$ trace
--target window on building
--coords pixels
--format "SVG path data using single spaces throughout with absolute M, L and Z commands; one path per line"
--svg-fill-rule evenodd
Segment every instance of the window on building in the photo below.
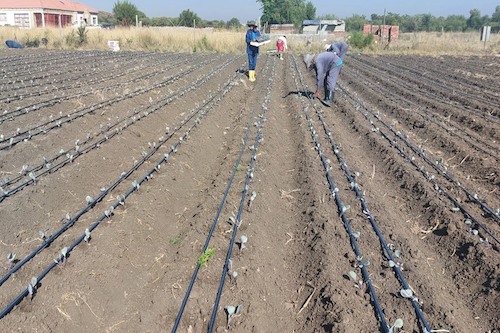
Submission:
M 93 16 L 95 17 L 92 17 L 92 25 L 97 25 L 97 17 Z
M 14 21 L 16 26 L 23 27 L 30 27 L 29 14 L 27 13 L 15 13 L 14 16 Z
M 5 13 L 0 13 L 0 22 L 7 22 L 7 14 Z

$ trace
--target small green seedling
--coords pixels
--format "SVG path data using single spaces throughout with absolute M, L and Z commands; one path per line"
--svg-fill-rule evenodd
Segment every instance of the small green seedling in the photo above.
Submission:
M 245 245 L 248 241 L 248 239 L 247 235 L 243 235 L 240 237 L 240 241 L 238 242 L 240 253 L 245 247 L 246 249 L 246 245 Z
M 239 228 L 242 222 L 242 220 L 237 220 L 235 215 L 234 212 L 231 212 L 231 214 L 228 220 L 228 223 L 233 226 L 235 225 Z
M 89 243 L 91 238 L 91 234 L 88 228 L 85 229 L 85 235 L 84 240 L 88 245 Z
M 227 316 L 227 329 L 230 329 L 230 325 L 234 317 L 241 315 L 241 313 L 243 305 L 241 304 L 237 305 L 239 306 L 226 306 L 225 309 Z
M 95 201 L 94 200 L 89 194 L 88 196 L 87 194 L 86 199 L 87 204 L 91 204 Z
M 43 242 L 44 241 L 48 238 L 47 235 L 46 231 L 40 230 L 39 233 L 40 238 Z
M 344 215 L 350 208 L 350 205 L 344 205 L 346 206 L 342 206 L 341 212 L 340 216 Z
M 399 318 L 394 322 L 394 324 L 389 329 L 389 333 L 396 333 L 397 331 L 397 329 L 399 329 L 403 327 L 403 320 Z
M 231 284 L 236 284 L 236 281 L 238 274 L 236 271 L 231 271 L 233 272 L 229 273 L 230 281 Z
M 37 179 L 36 180 L 36 175 L 32 172 L 30 172 L 29 175 L 30 179 L 34 182 L 32 183 L 36 183 Z
M 68 249 L 69 248 L 65 247 L 61 250 L 60 254 L 60 258 L 58 264 L 60 264 L 60 267 L 64 267 L 67 260 L 68 250 Z
M 358 278 L 356 272 L 352 271 L 349 271 L 348 274 L 349 279 L 353 282 L 354 282 L 356 288 L 357 288 L 361 289 L 363 285 L 363 280 L 361 279 L 358 280 Z
M 11 252 L 11 253 L 8 254 L 7 259 L 7 269 L 9 270 L 13 268 L 16 262 L 16 254 Z
M 117 195 L 116 199 L 118 200 L 120 205 L 125 206 L 125 197 L 121 195 Z
M 107 211 L 106 209 L 104 213 L 107 218 L 109 218 L 113 215 L 114 209 L 113 205 L 112 207 L 111 205 L 110 207 Z
M 203 254 L 202 253 L 197 261 L 197 264 L 201 266 L 206 266 L 208 262 L 213 256 L 214 255 L 216 250 L 215 247 L 210 247 L 206 249 Z
M 400 290 L 400 294 L 403 298 L 407 298 L 412 300 L 418 302 L 418 298 L 413 295 L 413 291 L 410 289 L 402 289 Z
M 30 299 L 31 300 L 33 299 L 35 292 L 36 294 L 37 285 L 38 287 L 38 282 L 37 277 L 32 277 L 32 278 L 29 284 L 28 285 L 28 291 Z
M 248 202 L 248 211 L 252 210 L 251 209 L 251 206 L 257 195 L 258 194 L 254 191 L 253 190 L 250 198 Z

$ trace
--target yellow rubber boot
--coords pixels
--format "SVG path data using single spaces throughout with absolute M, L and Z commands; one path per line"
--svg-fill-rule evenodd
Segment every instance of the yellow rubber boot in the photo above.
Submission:
M 255 70 L 249 70 L 249 81 L 254 82 L 256 80 L 255 77 Z

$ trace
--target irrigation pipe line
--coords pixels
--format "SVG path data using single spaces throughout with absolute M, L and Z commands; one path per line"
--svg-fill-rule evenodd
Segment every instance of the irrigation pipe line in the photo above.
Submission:
M 241 146 L 239 154 L 237 158 L 227 185 L 213 221 L 208 233 L 206 240 L 201 252 L 203 254 L 207 249 L 216 227 L 220 217 L 222 210 L 225 205 L 227 197 L 232 186 L 233 181 L 239 166 L 241 162 L 242 156 L 246 148 L 251 128 L 251 119 L 255 116 L 252 114 L 250 118 L 246 133 Z M 188 301 L 190 295 L 198 274 L 200 266 L 200 263 L 196 262 L 195 268 L 191 278 L 180 308 L 175 320 L 174 325 L 172 329 L 172 333 L 176 332 Z
M 363 214 L 368 218 L 372 227 L 376 234 L 388 260 L 393 263 L 392 267 L 400 283 L 405 290 L 410 289 L 409 285 L 406 281 L 399 266 L 393 256 L 391 251 L 384 238 L 377 224 L 366 203 L 366 200 L 360 190 L 359 185 L 355 180 L 348 168 L 344 157 L 338 145 L 334 141 L 331 129 L 329 129 L 322 114 L 315 107 L 316 114 L 322 125 L 325 134 L 328 138 L 332 151 L 336 156 L 339 163 L 346 176 L 347 179 L 351 185 L 351 189 L 355 192 L 356 196 L 360 202 L 363 210 Z M 432 332 L 424 316 L 417 299 L 414 296 L 411 301 L 422 326 L 429 332 Z
M 260 115 L 260 119 L 257 125 L 257 131 L 249 166 L 245 180 L 245 184 L 242 191 L 240 203 L 233 227 L 233 232 L 231 238 L 222 272 L 220 281 L 208 328 L 208 333 L 213 333 L 215 322 L 224 285 L 228 270 L 229 263 L 232 253 L 240 223 L 246 196 L 249 186 L 250 181 L 253 179 L 253 174 L 257 151 L 259 145 L 262 141 L 261 132 L 265 122 L 266 122 L 265 114 L 266 114 L 271 97 L 273 80 L 275 75 L 277 58 L 272 58 L 272 72 L 268 79 L 267 92 L 262 108 L 262 114 Z
M 420 105 L 409 99 L 400 96 L 395 93 L 390 89 L 386 90 L 380 88 L 378 84 L 374 84 L 372 87 L 372 90 L 378 90 L 381 94 L 394 96 L 392 98 L 386 97 L 390 100 L 397 103 L 400 103 L 402 99 L 410 105 L 416 106 L 416 111 L 418 114 L 442 129 L 452 136 L 459 138 L 479 151 L 498 161 L 500 161 L 499 157 L 484 149 L 484 148 L 469 140 L 469 138 L 492 150 L 496 152 L 498 149 L 494 147 L 490 144 L 462 129 L 455 125 L 450 121 L 446 120 L 444 116 L 433 114 L 433 116 L 429 116 L 427 113 L 420 110 Z M 449 129 L 442 125 L 442 124 L 433 118 L 439 116 L 441 121 L 446 121 L 449 126 L 466 136 L 468 139 Z M 400 86 L 396 86 L 392 85 L 394 87 L 400 88 Z M 356 69 L 352 71 L 360 72 Z
M 77 158 L 95 148 L 99 148 L 101 145 L 120 133 L 131 125 L 143 118 L 159 110 L 161 108 L 207 82 L 229 64 L 235 60 L 228 60 L 214 70 L 208 75 L 199 79 L 191 84 L 185 89 L 169 95 L 155 105 L 148 111 L 144 111 L 144 117 L 138 115 L 141 111 L 137 110 L 131 115 L 127 117 L 133 121 L 111 131 L 116 126 L 127 119 L 125 118 L 108 127 L 108 132 L 102 131 L 96 136 L 105 135 L 103 138 L 91 144 L 84 148 L 79 149 L 91 139 L 87 136 L 89 140 L 85 140 L 81 145 L 75 144 L 74 153 L 72 149 L 64 151 L 57 156 L 49 160 L 43 160 L 45 162 L 25 172 L 28 176 L 27 180 L 15 187 L 5 190 L 3 186 L 12 184 L 16 181 L 22 179 L 23 175 L 19 176 L 14 179 L 7 182 L 3 182 L 0 188 L 0 202 L 16 193 L 25 187 L 36 182 L 40 176 L 51 173 L 72 162 Z M 52 166 L 52 163 L 62 156 L 66 156 L 66 159 Z M 34 172 L 44 169 L 44 165 L 47 169 L 35 175 Z
M 490 115 L 479 112 L 474 108 L 463 104 L 459 101 L 450 99 L 446 97 L 450 103 L 446 103 L 450 106 L 453 101 L 455 104 L 455 106 L 461 106 L 465 110 L 469 111 L 486 120 L 489 120 L 498 123 L 500 120 L 496 117 Z M 410 88 L 406 81 L 400 80 L 403 86 L 406 86 L 408 90 L 414 91 L 418 91 L 424 95 L 428 96 L 432 99 L 441 103 L 443 103 L 441 98 L 434 93 L 428 89 L 423 89 L 419 87 L 415 88 Z M 361 62 L 360 60 L 353 57 L 356 61 Z M 370 68 L 378 67 L 374 65 Z M 420 82 L 416 82 L 413 80 L 417 85 Z M 432 85 L 428 88 L 432 89 Z M 391 78 L 394 79 L 394 77 Z
M 73 81 L 79 78 L 84 77 L 91 76 L 96 73 L 104 71 L 108 71 L 114 67 L 114 63 L 96 65 L 95 58 L 103 56 L 99 53 L 95 54 L 86 52 L 79 52 L 60 59 L 68 59 L 72 61 L 61 62 L 60 60 L 53 58 L 54 54 L 45 55 L 46 59 L 51 59 L 46 61 L 39 61 L 34 64 L 35 70 L 29 66 L 25 66 L 25 68 L 19 68 L 18 64 L 12 62 L 9 67 L 2 70 L 7 75 L 15 72 L 24 77 L 15 76 L 13 80 L 5 82 L 0 80 L 0 87 L 3 92 L 9 92 L 17 89 L 39 86 L 34 82 L 44 80 L 48 81 L 51 77 L 56 76 L 60 77 L 62 74 L 86 72 L 78 76 L 74 76 L 58 80 L 54 79 L 50 82 L 44 83 L 61 83 L 67 81 Z M 110 58 L 109 53 L 105 53 L 106 59 L 108 61 L 127 62 L 130 58 L 130 54 L 123 53 L 118 56 L 114 53 Z M 138 55 L 134 55 L 132 59 L 141 58 L 147 58 L 149 54 L 142 54 Z M 26 83 L 29 82 L 32 84 L 19 85 L 12 89 L 13 85 Z M 49 62 L 49 64 L 42 65 L 43 62 Z M 10 90 L 5 90 L 6 87 L 10 87 Z M 74 59 L 78 59 L 76 64 Z M 83 63 L 84 60 L 88 60 L 87 62 Z M 34 76 L 39 73 L 42 75 Z M 75 65 L 79 67 L 72 68 Z
M 368 287 L 376 313 L 380 321 L 381 327 L 384 333 L 388 333 L 390 332 L 382 309 L 377 297 L 375 290 L 371 281 L 367 267 L 369 260 L 364 259 L 358 246 L 356 238 L 353 234 L 349 220 L 346 216 L 347 207 L 343 204 L 332 176 L 331 177 L 329 163 L 325 157 L 318 139 L 318 135 L 315 129 L 311 118 L 309 114 L 308 107 L 303 105 L 303 110 L 308 124 L 308 128 L 310 132 L 314 147 L 319 156 L 325 172 L 332 198 L 334 198 L 339 211 L 339 213 L 345 228 L 349 236 L 352 247 L 357 259 L 357 265 L 362 271 L 364 281 Z M 294 66 L 295 71 L 300 72 L 295 58 L 293 58 Z M 295 82 L 298 90 L 301 84 L 296 77 Z M 308 100 L 313 106 L 315 108 L 310 96 L 307 96 Z
M 0 115 L 0 123 L 6 119 L 10 119 L 11 120 L 18 117 L 23 114 L 26 114 L 33 111 L 39 110 L 46 106 L 51 106 L 62 101 L 84 96 L 95 93 L 91 86 L 91 91 L 78 92 L 68 96 L 64 96 L 66 93 L 62 92 L 62 96 L 60 97 L 55 96 L 54 98 L 38 103 L 33 104 L 23 107 L 19 107 L 15 110 L 1 114 Z M 138 77 L 134 77 L 131 81 L 123 82 L 118 83 L 111 87 L 106 87 L 102 89 L 102 93 L 111 90 L 137 82 L 139 82 L 161 73 L 165 72 L 169 69 L 173 67 L 177 67 L 181 64 L 187 64 L 191 61 L 187 60 L 183 60 L 168 67 L 159 71 L 155 70 L 148 72 L 145 74 Z M 124 76 L 122 75 L 130 74 L 130 72 L 122 73 L 114 77 Z M 58 92 L 62 89 L 57 89 Z M 26 131 L 22 132 L 26 134 Z M 204 64 L 202 63 L 200 67 Z
M 32 75 L 37 72 L 30 72 L 30 76 L 29 80 L 31 84 L 22 86 L 20 85 L 12 87 L 8 90 L 4 90 L 6 86 L 10 86 L 15 83 L 12 83 L 0 86 L 1 89 L 8 94 L 23 89 L 31 89 L 42 86 L 45 86 L 50 83 L 51 89 L 47 87 L 43 90 L 22 94 L 7 95 L 3 97 L 0 97 L 0 101 L 5 101 L 8 103 L 25 98 L 37 97 L 51 93 L 55 90 L 59 91 L 79 88 L 93 84 L 97 84 L 105 82 L 111 79 L 115 80 L 126 75 L 129 75 L 142 70 L 142 68 L 136 69 L 129 72 L 113 73 L 113 64 L 106 66 L 101 66 L 96 70 L 88 64 L 84 64 L 79 63 L 80 67 L 76 69 L 72 68 L 69 72 L 62 73 L 60 64 L 57 65 L 58 72 L 47 74 L 45 70 L 53 70 L 55 67 L 41 69 L 40 72 L 44 72 L 44 75 L 36 77 Z M 119 64 L 123 68 L 133 65 L 137 60 L 136 57 L 126 59 Z M 71 75 L 63 79 L 55 79 L 50 82 L 41 82 L 39 81 L 43 80 L 49 81 L 49 78 L 55 75 L 60 76 L 64 74 Z M 153 68 L 158 68 L 166 59 L 159 59 L 149 65 Z M 112 73 L 101 77 L 95 77 L 99 74 L 112 71 Z M 147 54 L 140 54 L 137 58 L 147 58 Z M 95 78 L 85 82 L 81 80 L 89 77 Z M 71 76 L 73 72 L 84 73 L 79 75 Z M 77 83 L 69 84 L 63 84 L 68 81 Z M 119 60 L 121 59 L 107 58 L 109 60 Z M 61 86 L 56 86 L 56 84 L 61 84 Z M 92 64 L 96 62 L 92 61 Z
M 424 167 L 417 164 L 414 157 L 412 158 L 392 139 L 377 127 L 375 125 L 373 121 L 369 118 L 367 114 L 362 113 L 367 120 L 373 126 L 373 131 L 378 133 L 388 141 L 390 145 L 397 149 L 401 156 L 402 156 L 414 166 L 424 177 L 426 179 L 433 184 L 435 190 L 440 194 L 444 195 L 453 203 L 454 207 L 458 208 L 466 218 L 471 220 L 474 224 L 478 226 L 495 241 L 500 245 L 500 242 L 492 232 L 475 218 L 442 186 L 440 186 L 433 175 L 429 175 L 429 172 L 424 172 Z M 342 88 L 340 89 L 355 102 L 357 100 L 353 97 Z M 374 117 L 377 119 L 392 131 L 394 131 L 391 127 L 384 123 L 379 117 Z M 424 157 L 417 153 L 418 149 L 413 147 L 413 151 L 422 158 Z M 412 146 L 405 140 L 401 140 L 411 148 Z M 425 159 L 423 160 L 434 166 L 434 164 Z M 364 105 L 358 101 L 359 105 Z M 460 183 L 455 181 L 457 185 Z M 366 110 L 371 113 L 367 108 Z M 495 213 L 493 216 L 496 217 Z M 397 137 L 401 139 L 398 135 Z
M 404 135 L 399 131 L 395 131 L 393 127 L 387 124 L 381 117 L 379 113 L 374 113 L 361 101 L 354 98 L 349 94 L 349 90 L 341 85 L 339 85 L 341 90 L 357 104 L 353 104 L 357 109 L 360 105 L 368 112 L 370 113 L 397 137 L 401 140 L 416 154 L 420 157 L 451 183 L 459 187 L 468 197 L 472 201 L 479 205 L 483 211 L 496 220 L 500 222 L 500 217 L 495 213 L 493 209 L 483 202 L 474 194 L 453 177 L 446 169 L 443 169 L 442 165 L 439 161 L 433 162 L 426 155 L 424 149 L 420 147 L 418 148 L 409 142 L 408 137 Z
M 171 138 L 190 120 L 197 114 L 200 112 L 201 107 L 195 109 L 182 120 L 166 139 L 160 139 L 158 146 L 154 147 L 137 163 L 130 169 L 122 173 L 117 180 L 103 191 L 102 191 L 98 197 L 77 213 L 74 217 L 69 219 L 61 228 L 43 242 L 43 244 L 38 247 L 21 261 L 16 264 L 7 274 L 0 279 L 0 286 L 7 281 L 10 276 L 16 272 L 29 261 L 32 259 L 46 247 L 48 246 L 63 233 L 68 229 L 73 226 L 80 217 L 92 209 L 97 203 L 102 201 L 108 194 L 127 178 L 155 153 L 159 150 L 161 146 Z M 226 84 L 221 90 L 221 97 L 220 95 L 217 101 L 214 96 L 203 106 L 207 109 L 210 104 L 216 105 L 233 87 L 232 83 L 238 74 L 235 74 Z M 199 116 L 194 125 L 190 127 L 186 133 L 189 133 L 193 128 L 197 127 L 208 111 L 205 111 Z M 177 150 L 172 146 L 171 151 Z M 168 153 L 165 157 L 168 158 Z
M 67 66 L 74 65 L 74 63 L 84 59 L 95 62 L 95 57 L 100 56 L 109 55 L 109 51 L 54 51 L 43 52 L 43 53 L 27 55 L 25 53 L 22 57 L 20 54 L 12 57 L 1 57 L 0 63 L 7 63 L 3 68 L 15 67 L 17 71 L 24 71 L 28 70 L 33 66 L 37 66 L 38 69 L 43 63 L 44 66 L 61 63 L 62 65 Z M 113 58 L 118 58 L 118 59 L 128 56 L 126 55 L 132 52 L 121 52 L 117 53 L 112 53 Z
M 397 64 L 397 65 L 393 62 L 386 63 L 393 68 L 394 66 L 396 71 L 400 72 L 400 70 L 405 70 L 409 72 L 418 76 L 425 81 L 429 82 L 431 86 L 435 85 L 445 90 L 445 91 L 449 91 L 449 87 L 442 83 L 443 82 L 433 80 L 426 76 L 420 71 L 418 71 L 413 68 L 405 66 L 401 64 Z M 472 94 L 467 92 L 462 91 L 461 96 L 487 104 L 496 108 L 498 107 L 498 103 L 496 103 L 490 99 L 485 98 L 476 94 Z M 453 89 L 453 95 L 455 95 L 455 91 Z M 462 81 L 457 83 L 462 84 Z M 492 118 L 497 119 L 497 116 Z M 493 94 L 491 97 L 495 97 Z M 419 81 L 415 83 L 420 83 Z
M 203 66 L 213 62 L 218 58 L 214 58 L 203 62 L 196 66 L 194 66 L 187 70 L 166 79 L 147 88 L 138 89 L 130 93 L 109 99 L 106 101 L 94 104 L 88 107 L 83 108 L 74 112 L 69 113 L 65 115 L 61 115 L 57 118 L 53 119 L 27 130 L 20 131 L 13 135 L 0 140 L 0 143 L 8 143 L 0 147 L 0 150 L 10 149 L 15 145 L 26 140 L 31 140 L 32 137 L 38 135 L 43 134 L 52 129 L 60 127 L 65 123 L 70 122 L 102 108 L 127 99 L 135 97 L 165 86 L 193 72 Z M 52 125 L 43 129 L 41 127 L 52 124 Z M 85 94 L 90 94 L 94 92 L 88 92 Z M 19 137 L 26 135 L 28 137 Z
M 190 131 L 198 126 L 201 121 L 211 109 L 208 109 L 201 113 L 193 125 L 186 130 L 186 131 L 162 158 L 138 181 L 132 182 L 132 186 L 123 196 L 119 196 L 115 203 L 88 228 L 88 232 L 91 233 L 94 229 L 98 227 L 101 222 L 112 216 L 112 212 L 121 205 L 124 205 L 127 198 L 135 192 L 139 190 L 140 186 L 145 182 L 150 180 L 155 172 L 159 172 L 160 168 L 163 163 L 167 163 L 170 155 L 177 152 L 178 147 L 189 138 Z M 68 247 L 62 250 L 66 250 L 63 255 L 62 251 L 56 259 L 54 259 L 52 263 L 37 276 L 37 285 L 32 287 L 36 288 L 46 275 L 60 263 L 64 263 L 67 258 L 73 249 L 86 239 L 87 235 L 86 231 Z M 0 320 L 6 315 L 30 293 L 28 287 L 21 292 L 16 298 L 7 305 L 5 309 L 0 312 Z M 223 96 L 232 89 L 232 81 L 227 84 L 223 94 Z M 218 103 L 223 99 L 220 96 L 216 103 Z

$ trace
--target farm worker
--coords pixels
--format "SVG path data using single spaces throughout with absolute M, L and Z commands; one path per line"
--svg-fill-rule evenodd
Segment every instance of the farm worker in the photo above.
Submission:
M 336 54 L 332 52 L 324 52 L 314 56 L 307 54 L 304 57 L 304 61 L 308 70 L 315 68 L 316 75 L 316 82 L 317 88 L 312 97 L 314 98 L 318 98 L 322 87 L 325 91 L 325 99 L 321 101 L 325 105 L 329 107 L 331 106 L 334 98 L 334 91 L 343 62 L 341 58 Z
M 348 50 L 348 46 L 346 43 L 342 42 L 337 42 L 328 46 L 328 47 L 326 50 L 326 51 L 335 53 L 336 54 L 344 61 Z
M 287 41 L 286 36 L 282 36 L 278 38 L 277 43 L 277 51 L 280 59 L 283 60 L 283 53 L 286 49 L 287 51 Z
M 248 57 L 249 69 L 249 80 L 253 82 L 256 80 L 255 75 L 255 70 L 257 63 L 257 59 L 259 51 L 259 48 L 250 44 L 251 42 L 256 41 L 259 36 L 260 38 L 260 33 L 257 29 L 257 25 L 256 25 L 255 21 L 250 21 L 246 24 L 249 28 L 246 33 L 247 53 Z

